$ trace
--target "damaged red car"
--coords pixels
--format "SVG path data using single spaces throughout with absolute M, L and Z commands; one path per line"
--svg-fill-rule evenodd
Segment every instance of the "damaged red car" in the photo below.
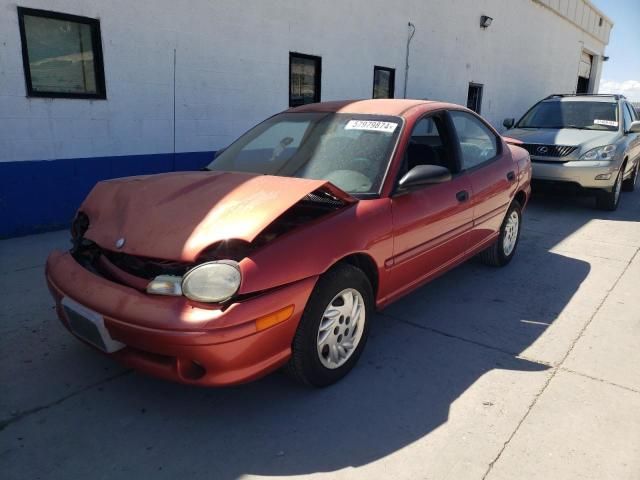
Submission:
M 505 143 L 499 134 L 480 117 L 462 106 L 432 101 L 396 100 L 368 100 L 313 104 L 291 109 L 263 121 L 217 155 L 205 171 L 173 173 L 109 180 L 98 183 L 80 207 L 72 226 L 72 250 L 49 255 L 45 274 L 61 321 L 75 336 L 134 369 L 163 378 L 190 384 L 217 386 L 248 382 L 283 367 L 295 378 L 308 385 L 325 386 L 337 381 L 353 368 L 364 349 L 374 312 L 474 255 L 495 266 L 507 265 L 516 252 L 524 209 L 530 193 L 531 166 L 527 151 Z

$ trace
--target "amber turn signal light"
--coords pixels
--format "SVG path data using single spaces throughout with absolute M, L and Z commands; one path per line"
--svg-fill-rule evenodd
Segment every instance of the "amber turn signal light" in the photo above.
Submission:
M 283 322 L 287 320 L 292 316 L 294 309 L 294 304 L 281 309 L 267 315 L 261 317 L 255 320 L 256 331 L 261 331 Z

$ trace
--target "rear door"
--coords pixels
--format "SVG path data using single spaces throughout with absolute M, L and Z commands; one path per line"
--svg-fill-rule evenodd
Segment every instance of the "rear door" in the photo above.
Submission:
M 470 247 L 475 247 L 479 244 L 490 241 L 498 232 L 514 193 L 517 185 L 517 166 L 512 160 L 509 149 L 504 147 L 502 141 L 479 117 L 464 111 L 450 111 L 451 120 L 454 126 L 460 148 L 461 168 L 469 179 L 473 193 L 473 226 L 469 236 Z
M 443 183 L 426 186 L 418 190 L 392 197 L 393 232 L 394 236 L 394 256 L 388 262 L 387 268 L 391 269 L 392 295 L 399 294 L 445 269 L 466 251 L 469 246 L 467 235 L 472 225 L 473 216 L 471 204 L 471 185 L 466 175 L 458 172 L 456 151 L 451 127 L 445 111 L 426 116 L 416 122 L 405 155 L 404 164 L 398 178 L 415 166 L 430 164 L 445 166 L 453 172 L 453 179 Z

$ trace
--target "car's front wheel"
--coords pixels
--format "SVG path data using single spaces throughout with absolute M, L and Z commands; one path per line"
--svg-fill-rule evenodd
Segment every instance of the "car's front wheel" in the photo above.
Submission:
M 373 290 L 367 277 L 360 269 L 348 264 L 340 264 L 321 276 L 306 306 L 292 344 L 292 356 L 286 367 L 287 374 L 304 384 L 320 387 L 332 384 L 342 378 L 353 368 L 364 348 L 368 335 L 369 323 L 374 307 Z
M 501 226 L 500 233 L 497 241 L 490 247 L 480 253 L 479 257 L 482 262 L 488 265 L 498 267 L 504 266 L 510 262 L 514 255 L 519 241 L 522 221 L 522 210 L 520 204 L 514 200 L 509 208 Z
M 613 187 L 611 191 L 606 190 L 600 191 L 596 197 L 596 204 L 599 209 L 611 211 L 616 210 L 619 204 L 623 181 L 623 168 L 618 173 Z

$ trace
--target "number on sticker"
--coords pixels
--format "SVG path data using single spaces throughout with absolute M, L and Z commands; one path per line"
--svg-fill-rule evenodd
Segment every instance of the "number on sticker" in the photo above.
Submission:
M 381 121 L 367 120 L 350 120 L 345 126 L 345 130 L 357 130 L 376 131 L 389 133 L 393 133 L 397 127 L 397 123 Z
M 593 123 L 595 124 L 616 127 L 618 126 L 618 122 L 616 121 L 605 120 L 599 119 L 595 119 Z

